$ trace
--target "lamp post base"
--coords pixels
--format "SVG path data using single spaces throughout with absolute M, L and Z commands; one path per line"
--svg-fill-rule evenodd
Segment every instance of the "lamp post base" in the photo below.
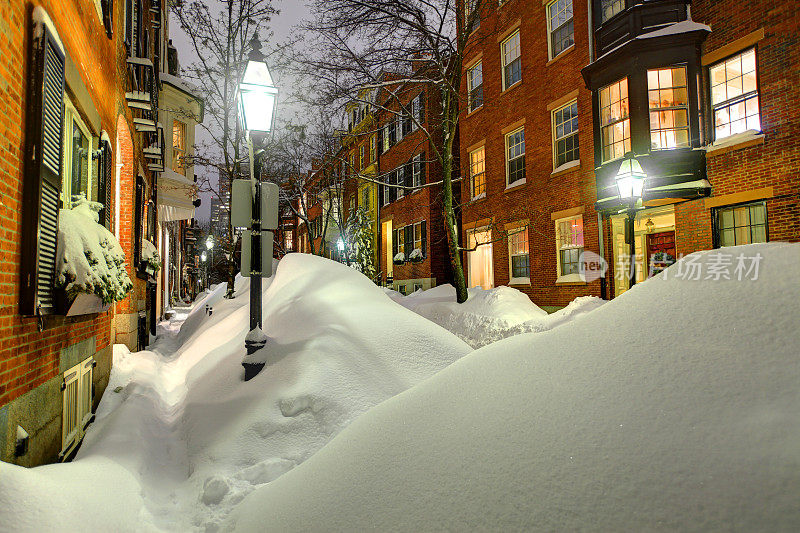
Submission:
M 266 363 L 242 363 L 245 373 L 244 377 L 244 381 L 248 381 L 260 373 L 260 372 L 264 367 Z

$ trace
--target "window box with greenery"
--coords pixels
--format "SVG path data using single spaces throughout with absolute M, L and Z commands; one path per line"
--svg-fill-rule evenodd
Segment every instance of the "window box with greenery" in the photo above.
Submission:
M 409 261 L 415 263 L 420 263 L 424 260 L 424 256 L 422 251 L 420 248 L 416 248 L 412 250 L 412 251 L 409 255 Z
M 59 221 L 55 287 L 61 291 L 62 309 L 67 316 L 107 311 L 111 303 L 122 300 L 133 286 L 125 268 L 125 255 L 117 240 L 111 232 L 98 223 L 99 217 L 98 212 L 103 208 L 102 204 L 81 199 L 73 202 L 74 208 L 60 210 Z

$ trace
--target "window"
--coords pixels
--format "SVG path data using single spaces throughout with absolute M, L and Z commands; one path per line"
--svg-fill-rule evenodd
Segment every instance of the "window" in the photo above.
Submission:
M 525 226 L 511 231 L 508 235 L 510 284 L 521 283 L 530 283 L 530 270 L 529 251 L 528 228 L 529 227 Z
M 625 0 L 601 0 L 601 22 L 603 23 L 609 20 L 615 15 L 620 12 L 625 8 Z
M 418 154 L 413 158 L 412 169 L 412 181 L 411 183 L 414 188 L 417 188 L 421 187 L 424 181 L 424 167 L 423 154 Z
M 292 251 L 293 247 L 293 235 L 291 230 L 285 230 L 284 237 L 284 248 L 286 252 Z
M 582 215 L 565 219 L 556 220 L 556 226 L 558 274 L 560 280 L 566 276 L 574 277 L 576 281 L 580 278 L 580 269 L 579 267 L 580 257 L 584 250 L 583 222 Z M 563 281 L 569 281 L 569 278 Z
M 88 199 L 96 200 L 96 183 L 95 187 L 95 198 L 91 196 L 93 161 L 92 135 L 80 119 L 71 102 L 66 97 L 65 101 L 64 148 L 64 161 L 61 205 L 65 208 L 70 208 L 80 195 Z
M 476 9 L 478 6 L 478 0 L 467 0 L 464 2 L 465 10 L 465 18 L 468 23 L 471 16 L 474 16 L 474 20 L 472 28 L 472 32 L 476 30 L 480 27 L 480 13 L 476 13 Z
M 179 174 L 185 175 L 186 171 L 183 159 L 185 155 L 186 145 L 186 124 L 177 120 L 173 120 L 173 146 L 172 169 L 175 172 Z
M 525 148 L 524 127 L 506 135 L 507 187 L 525 180 Z
M 550 35 L 550 57 L 551 59 L 559 54 L 574 44 L 573 9 L 572 4 L 572 0 L 555 0 L 547 6 L 548 28 Z
M 369 161 L 374 162 L 376 157 L 376 140 L 377 136 L 373 135 L 370 139 L 369 157 Z
M 483 146 L 469 153 L 469 171 L 471 186 L 471 195 L 472 199 L 484 197 L 486 193 L 485 168 L 485 148 Z
M 93 357 L 89 357 L 80 363 L 69 369 L 63 375 L 62 434 L 62 450 L 60 454 L 61 459 L 73 453 L 77 445 L 83 438 L 86 428 L 91 421 L 92 413 L 92 382 L 94 361 Z
M 419 249 L 423 257 L 427 257 L 426 244 L 427 239 L 426 228 L 426 221 L 422 221 L 414 224 L 413 227 L 413 249 Z
M 468 285 L 470 288 L 479 286 L 485 289 L 489 289 L 494 286 L 493 277 L 493 245 L 491 239 L 491 229 L 486 227 L 467 230 L 466 236 L 467 248 L 472 250 L 467 252 L 467 263 Z
M 401 132 L 403 137 L 404 137 L 411 133 L 413 130 L 414 121 L 411 113 L 404 113 L 401 117 Z M 412 103 L 412 110 L 416 102 L 416 98 Z
M 419 126 L 423 124 L 425 120 L 425 112 L 424 93 L 420 93 L 412 102 L 412 111 L 413 115 L 416 120 L 412 125 L 412 130 L 416 130 Z
M 389 135 L 390 125 L 386 125 L 382 130 L 382 134 L 381 153 L 385 153 L 390 147 Z
M 391 123 L 387 126 L 388 135 L 388 139 L 387 146 L 390 147 L 394 146 L 397 142 L 397 128 L 398 122 L 393 119 Z
M 482 62 L 480 61 L 467 70 L 468 96 L 468 107 L 469 111 L 473 111 L 483 105 L 482 74 Z
M 410 185 L 410 173 L 411 171 L 410 164 L 406 164 L 394 170 L 394 181 L 397 185 L 401 185 L 406 186 Z M 403 187 L 398 187 L 395 189 L 396 193 L 396 200 L 404 197 L 406 193 L 406 189 Z
M 765 202 L 759 202 L 742 205 L 716 209 L 717 239 L 719 247 L 768 242 L 767 228 L 766 207 Z
M 579 160 L 578 118 L 577 99 L 556 110 L 553 113 L 554 157 L 554 169 L 569 162 Z
M 501 52 L 503 71 L 503 91 L 521 80 L 520 34 L 518 29 L 509 37 L 501 43 Z
M 370 200 L 370 189 L 369 187 L 365 187 L 362 191 L 362 202 L 361 202 L 364 209 L 369 210 Z
M 713 111 L 715 139 L 720 139 L 749 130 L 761 131 L 756 69 L 756 56 L 755 49 L 750 49 L 710 67 L 709 71 L 711 83 L 711 99 Z
M 688 96 L 685 67 L 669 67 L 664 69 L 648 70 L 648 94 L 650 117 L 651 149 L 669 149 L 689 146 L 688 105 Z
M 364 166 L 364 157 L 365 147 L 366 146 L 362 145 L 359 148 L 359 168 L 363 168 Z
M 628 94 L 627 77 L 600 90 L 600 118 L 603 161 L 606 162 L 621 157 L 631 149 L 630 128 Z

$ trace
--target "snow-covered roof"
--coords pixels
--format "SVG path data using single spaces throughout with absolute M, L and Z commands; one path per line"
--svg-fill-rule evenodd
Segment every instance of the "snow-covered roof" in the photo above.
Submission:
M 643 39 L 654 38 L 685 33 L 702 30 L 710 32 L 711 28 L 707 25 L 696 22 L 692 20 L 685 20 L 667 26 L 654 31 L 639 35 L 636 39 Z

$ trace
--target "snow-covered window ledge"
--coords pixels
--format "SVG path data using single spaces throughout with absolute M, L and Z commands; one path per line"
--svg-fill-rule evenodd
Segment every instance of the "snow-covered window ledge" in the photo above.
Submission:
M 575 168 L 580 166 L 580 160 L 579 159 L 570 161 L 561 165 L 556 168 L 551 172 L 551 176 L 557 175 Z
M 556 284 L 586 284 L 586 280 L 584 276 L 578 273 L 572 273 L 574 274 L 563 275 L 557 276 Z
M 404 263 L 405 261 L 405 256 L 403 252 L 398 252 L 393 258 L 393 263 L 396 265 L 400 265 Z
M 60 290 L 59 298 L 62 312 L 68 316 L 105 312 L 112 302 L 122 300 L 133 287 L 125 268 L 125 255 L 114 235 L 98 223 L 98 213 L 104 205 L 81 198 L 74 202 L 74 208 L 60 210 L 59 217 L 55 288 Z
M 765 135 L 757 130 L 747 130 L 747 131 L 732 135 L 716 141 L 712 144 L 706 147 L 707 156 L 714 156 L 723 154 L 729 151 L 741 149 L 759 144 L 763 144 Z

